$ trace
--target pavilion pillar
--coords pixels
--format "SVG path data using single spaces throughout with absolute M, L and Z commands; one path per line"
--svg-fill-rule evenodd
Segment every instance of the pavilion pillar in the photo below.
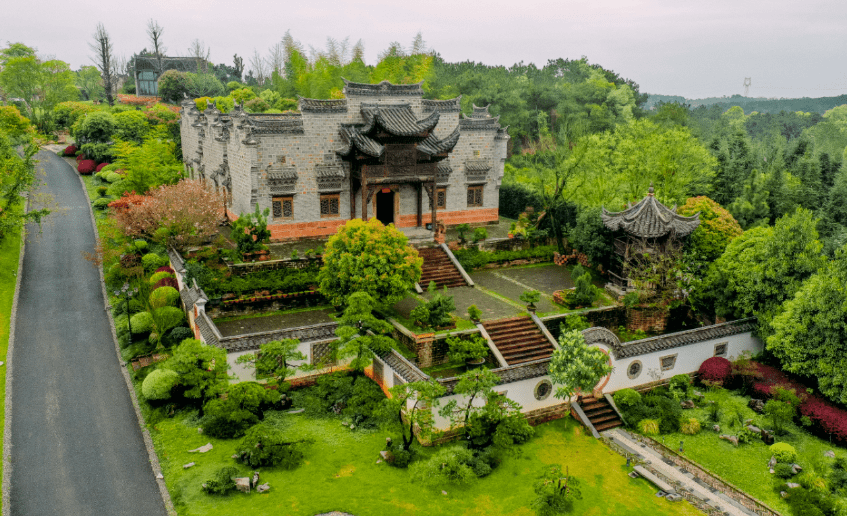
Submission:
M 437 200 L 437 195 L 436 184 L 437 180 L 434 174 L 431 189 L 431 194 L 430 198 L 431 204 L 431 218 L 432 228 L 435 233 L 437 231 L 436 224 Z
M 417 199 L 417 213 L 416 226 L 421 228 L 422 224 L 422 183 L 417 183 L 416 193 Z
M 363 175 L 362 180 L 362 217 L 361 217 L 363 221 L 367 221 L 367 208 L 368 190 L 369 188 L 366 179 Z

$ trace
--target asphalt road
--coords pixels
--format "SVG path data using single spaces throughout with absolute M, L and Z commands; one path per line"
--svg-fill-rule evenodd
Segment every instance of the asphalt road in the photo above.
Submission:
M 166 515 L 165 509 L 153 475 L 136 416 L 117 359 L 104 306 L 98 270 L 82 256 L 94 248 L 94 233 L 90 219 L 88 202 L 74 170 L 54 153 L 43 151 L 37 157 L 46 175 L 40 191 L 53 196 L 57 211 L 44 226 L 41 234 L 31 228 L 26 244 L 16 321 L 13 370 L 11 514 L 24 516 L 45 515 Z

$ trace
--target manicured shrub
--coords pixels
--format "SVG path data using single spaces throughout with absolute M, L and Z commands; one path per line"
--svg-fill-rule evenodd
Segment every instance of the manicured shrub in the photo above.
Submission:
M 157 271 L 152 275 L 148 281 L 150 285 L 154 285 L 160 280 L 164 278 L 175 278 L 175 276 L 172 272 L 168 272 L 164 271 L 158 272 L 158 268 Z
M 155 308 L 162 308 L 168 306 L 176 306 L 180 298 L 179 292 L 174 288 L 169 286 L 165 286 L 152 291 L 149 297 L 150 304 Z
M 109 204 L 111 200 L 107 198 L 99 198 L 92 202 L 93 207 L 98 210 L 103 210 L 107 209 Z
M 435 486 L 454 485 L 466 485 L 478 478 L 473 468 L 474 458 L 473 453 L 464 447 L 456 446 L 451 446 L 444 448 L 437 452 L 427 461 L 415 463 L 411 469 L 412 480 L 416 483 Z
M 194 338 L 194 333 L 190 328 L 182 326 L 174 328 L 168 333 L 168 338 L 172 344 L 177 344 L 181 343 L 184 339 Z
M 132 332 L 135 334 L 149 333 L 153 328 L 153 320 L 151 315 L 148 311 L 143 311 L 131 316 L 130 321 Z
M 847 441 L 847 411 L 837 408 L 829 403 L 815 396 L 809 396 L 799 409 L 801 415 L 809 418 L 815 427 L 837 440 L 842 442 Z
M 147 271 L 153 271 L 159 267 L 167 265 L 169 262 L 168 258 L 160 256 L 154 253 L 149 253 L 142 256 L 142 264 L 146 272 Z
M 96 164 L 94 160 L 84 159 L 79 161 L 77 169 L 80 174 L 85 175 L 89 175 L 93 173 L 96 167 Z
M 646 435 L 659 435 L 659 421 L 652 419 L 644 419 L 638 422 L 638 428 L 640 432 Z
M 148 246 L 148 242 L 142 239 L 137 239 L 133 241 L 132 245 L 136 252 L 143 252 Z
M 106 111 L 96 111 L 86 115 L 84 118 L 80 119 L 75 123 L 73 128 L 74 136 L 79 140 L 86 143 L 91 142 L 100 142 L 105 143 L 110 140 L 116 129 L 116 124 L 114 115 Z
M 245 110 L 252 113 L 262 113 L 266 111 L 272 107 L 264 100 L 260 98 L 255 98 L 248 101 L 244 103 Z
M 653 408 L 659 421 L 659 429 L 662 434 L 673 433 L 680 431 L 680 420 L 682 417 L 682 410 L 678 401 L 672 398 L 651 393 L 644 397 L 645 404 Z M 654 393 L 659 389 L 654 389 Z
M 721 384 L 728 380 L 732 371 L 732 364 L 728 359 L 721 357 L 711 357 L 703 362 L 698 370 L 698 374 L 701 381 L 705 380 Z
M 781 463 L 792 463 L 796 460 L 797 454 L 795 448 L 790 444 L 783 442 L 778 442 L 770 446 L 770 450 L 773 456 L 776 457 L 777 461 Z
M 164 287 L 171 287 L 175 289 L 179 288 L 177 280 L 174 278 L 167 277 L 169 278 L 163 278 L 158 281 L 152 288 L 154 290 Z
M 86 156 L 96 162 L 101 163 L 111 161 L 113 158 L 113 149 L 111 145 L 107 143 L 86 143 L 81 147 Z
M 613 398 L 616 404 L 621 410 L 625 410 L 640 404 L 642 400 L 641 394 L 633 389 L 626 388 L 619 390 L 615 393 Z
M 783 463 L 778 463 L 774 468 L 774 472 L 777 477 L 784 479 L 790 478 L 794 476 L 793 469 L 791 464 Z
M 474 242 L 484 240 L 488 238 L 488 233 L 486 228 L 482 227 L 478 227 L 474 229 L 473 238 Z
M 276 428 L 265 424 L 259 424 L 248 430 L 235 453 L 237 460 L 253 468 L 264 467 L 279 467 L 285 469 L 294 469 L 303 462 L 304 455 L 299 446 L 299 442 L 293 442 L 286 439 L 284 433 Z
M 792 516 L 834 516 L 838 514 L 834 498 L 827 493 L 823 493 L 813 490 L 795 489 L 787 489 L 789 494 L 788 501 L 791 511 Z
M 161 272 L 167 272 L 172 274 L 176 274 L 175 273 L 174 269 L 169 265 L 164 266 L 160 267 L 155 271 L 156 273 Z
M 224 467 L 216 472 L 212 478 L 205 481 L 201 487 L 205 493 L 219 495 L 226 495 L 235 490 L 236 485 L 233 479 L 238 476 L 238 470 L 233 467 Z
M 64 155 L 67 156 L 74 156 L 78 150 L 78 148 L 74 145 L 68 145 L 64 150 Z
M 103 176 L 104 180 L 110 183 L 114 183 L 122 179 L 123 179 L 124 176 L 116 172 L 112 171 L 108 172 L 106 172 Z
M 171 390 L 179 382 L 179 376 L 175 371 L 158 369 L 150 373 L 144 380 L 142 384 L 142 393 L 147 400 L 163 400 L 171 398 Z
M 265 408 L 269 408 L 279 401 L 281 395 L 278 391 L 266 389 L 256 382 L 241 382 L 230 387 L 225 399 L 216 398 L 208 402 L 204 407 L 205 416 L 204 431 L 207 435 L 219 438 L 230 438 L 242 436 L 247 429 L 259 422 Z
M 107 187 L 103 186 L 101 186 L 97 188 L 97 191 L 100 197 L 105 197 L 107 193 Z
M 700 422 L 695 418 L 686 418 L 688 419 L 683 419 L 680 423 L 682 433 L 688 435 L 695 435 L 700 432 L 701 428 Z
M 95 168 L 96 172 L 98 172 L 102 171 L 105 167 L 109 165 L 108 163 L 101 163 Z

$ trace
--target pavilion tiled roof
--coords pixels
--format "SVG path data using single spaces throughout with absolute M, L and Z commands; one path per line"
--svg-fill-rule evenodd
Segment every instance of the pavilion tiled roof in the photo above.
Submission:
M 690 330 L 619 344 L 619 347 L 611 349 L 617 359 L 638 356 L 692 344 L 752 331 L 757 327 L 755 318 L 748 318 Z
M 441 140 L 439 140 L 434 134 L 430 134 L 427 138 L 417 145 L 417 149 L 422 152 L 431 155 L 446 153 L 450 152 L 456 145 L 460 137 L 460 133 L 457 127 L 450 135 Z
M 425 118 L 419 120 L 409 104 L 391 105 L 386 106 L 362 104 L 361 111 L 366 123 L 363 132 L 369 132 L 375 123 L 389 133 L 396 136 L 413 136 L 428 133 L 437 125 L 440 115 L 436 110 Z
M 643 238 L 659 238 L 672 233 L 679 237 L 687 236 L 699 226 L 699 213 L 688 217 L 676 214 L 676 208 L 670 209 L 658 201 L 653 194 L 653 187 L 651 186 L 648 194 L 643 200 L 631 207 L 621 212 L 610 212 L 603 208 L 601 218 L 606 227 L 614 231 L 622 230 L 632 236 Z

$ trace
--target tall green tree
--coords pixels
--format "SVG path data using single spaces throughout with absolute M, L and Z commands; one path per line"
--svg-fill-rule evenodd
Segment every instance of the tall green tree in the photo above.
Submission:
M 784 369 L 793 373 L 811 376 L 818 380 L 818 387 L 825 396 L 839 403 L 847 403 L 847 377 L 844 373 L 847 369 L 847 245 L 837 251 L 834 259 L 827 263 L 825 267 L 808 278 L 791 298 L 785 302 L 780 313 L 773 320 L 773 334 L 767 337 L 767 348 L 779 358 Z
M 356 292 L 347 298 L 347 305 L 335 334 L 338 336 L 336 356 L 337 359 L 353 358 L 350 364 L 350 368 L 356 371 L 361 371 L 372 363 L 375 353 L 387 351 L 392 347 L 393 339 L 388 336 L 392 328 L 391 324 L 374 316 L 373 311 L 375 305 L 374 300 L 370 295 L 364 292 Z
M 391 396 L 383 401 L 382 409 L 388 417 L 395 420 L 400 426 L 403 450 L 408 451 L 413 443 L 416 431 L 422 439 L 428 438 L 432 433 L 434 421 L 433 412 L 439 405 L 438 398 L 445 394 L 445 388 L 434 380 L 413 382 L 396 385 L 389 390 Z
M 33 157 L 39 149 L 25 133 L 17 134 L 13 138 L 6 132 L 0 129 L 0 184 L 0 241 L 14 229 L 18 228 L 31 221 L 40 224 L 42 218 L 50 213 L 47 208 L 39 207 L 32 207 L 28 210 L 24 209 L 26 194 L 38 184 Z M 16 148 L 17 143 L 24 139 L 23 153 L 19 154 Z M 14 107 L 0 109 L 11 109 L 17 111 Z
M 299 340 L 295 339 L 284 339 L 280 341 L 271 341 L 261 345 L 258 354 L 249 353 L 238 357 L 237 363 L 250 367 L 254 367 L 258 376 L 270 377 L 275 384 L 282 384 L 286 378 L 294 374 L 300 365 L 295 366 L 290 363 L 306 360 L 306 356 L 298 350 Z
M 75 84 L 83 94 L 86 100 L 92 100 L 96 101 L 102 99 L 105 93 L 102 83 L 101 74 L 95 66 L 84 66 L 76 73 Z
M 602 378 L 610 373 L 612 369 L 607 356 L 600 348 L 588 346 L 581 331 L 571 330 L 561 334 L 559 338 L 559 347 L 554 352 L 548 367 L 549 375 L 556 389 L 554 396 L 559 399 L 568 400 L 578 392 L 590 392 Z

